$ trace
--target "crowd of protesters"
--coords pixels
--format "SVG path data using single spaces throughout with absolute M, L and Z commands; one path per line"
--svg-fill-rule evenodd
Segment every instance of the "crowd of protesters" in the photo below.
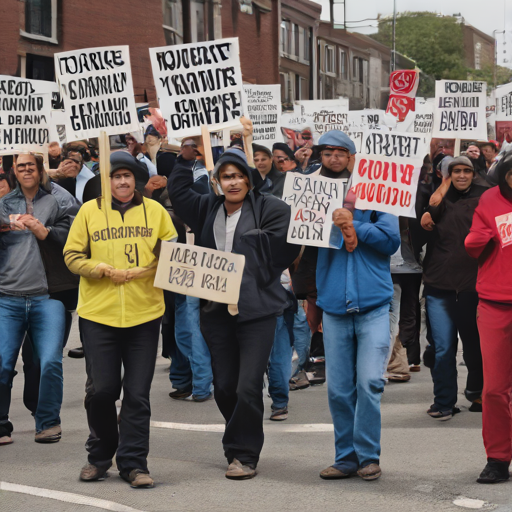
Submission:
M 433 420 L 448 421 L 457 413 L 457 350 L 460 337 L 467 374 L 465 394 L 471 412 L 482 413 L 487 464 L 476 481 L 489 484 L 508 480 L 512 451 L 512 152 L 500 149 L 495 141 L 473 142 L 457 157 L 440 141 L 424 159 L 417 192 L 416 219 L 356 209 L 350 182 L 357 147 L 347 134 L 334 130 L 323 134 L 316 146 L 292 151 L 287 144 L 245 146 L 239 137 L 216 160 L 214 170 L 207 171 L 197 139 L 184 139 L 179 148 L 170 147 L 152 125 L 141 141 L 134 133 L 120 137 L 121 148 L 110 154 L 110 191 L 102 190 L 98 150 L 92 141 L 50 145 L 47 164 L 36 153 L 3 157 L 0 172 L 0 445 L 12 444 L 14 427 L 9 418 L 15 366 L 21 352 L 24 365 L 24 404 L 34 415 L 36 443 L 57 443 L 62 437 L 60 414 L 63 396 L 63 352 L 72 324 L 72 311 L 78 314 L 81 346 L 68 351 L 69 357 L 86 358 L 85 406 L 90 433 L 86 446 L 89 458 L 80 472 L 81 481 L 103 480 L 115 457 L 119 474 L 133 487 L 153 487 L 148 467 L 151 385 L 161 336 L 161 355 L 170 359 L 170 399 L 203 402 L 213 398 L 227 423 L 222 441 L 228 467 L 225 477 L 236 480 L 254 477 L 263 444 L 263 384 L 267 374 L 272 421 L 287 420 L 289 392 L 325 382 L 335 435 L 335 462 L 319 473 L 322 479 L 341 479 L 356 474 L 366 481 L 380 478 L 381 397 L 387 380 L 405 382 L 424 365 L 430 369 L 433 385 L 433 403 L 426 412 Z M 162 241 L 192 244 L 246 256 L 239 301 L 236 307 L 165 291 L 153 286 Z M 342 245 L 338 249 L 293 245 L 286 242 L 291 208 L 282 200 L 286 172 L 310 174 L 339 181 L 344 191 L 344 206 L 335 210 L 332 220 Z M 428 344 L 422 354 L 419 335 L 425 324 Z M 123 393 L 119 415 L 115 405 Z

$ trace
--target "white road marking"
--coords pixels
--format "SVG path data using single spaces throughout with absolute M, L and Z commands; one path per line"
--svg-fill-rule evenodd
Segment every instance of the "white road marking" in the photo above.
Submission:
M 110 501 L 78 494 L 28 486 L 16 484 L 0 481 L 0 490 L 8 491 L 46 498 L 52 499 L 60 501 L 94 507 L 115 512 L 144 512 L 133 508 Z
M 334 429 L 332 424 L 285 424 L 284 422 L 278 423 L 265 424 L 264 429 L 265 432 L 284 433 L 333 432 Z M 151 427 L 158 428 L 203 432 L 214 432 L 223 433 L 225 429 L 225 425 L 221 424 L 194 424 L 167 422 L 155 421 L 151 421 Z
M 461 496 L 460 496 L 455 500 L 452 502 L 457 506 L 470 509 L 480 509 L 484 507 L 485 503 L 483 500 L 474 499 L 468 498 Z

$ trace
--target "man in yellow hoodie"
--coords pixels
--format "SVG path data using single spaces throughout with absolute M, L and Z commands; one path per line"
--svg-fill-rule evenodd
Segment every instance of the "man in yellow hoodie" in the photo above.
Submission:
M 162 290 L 153 286 L 161 241 L 175 240 L 177 234 L 169 214 L 160 204 L 141 195 L 139 191 L 149 178 L 146 166 L 128 153 L 116 152 L 111 155 L 111 181 L 112 203 L 105 212 L 100 198 L 84 203 L 72 225 L 64 251 L 65 262 L 71 271 L 81 276 L 77 311 L 86 360 L 87 380 L 85 404 L 90 431 L 86 447 L 88 451 L 88 463 L 81 469 L 80 478 L 85 481 L 102 480 L 111 465 L 114 454 L 121 477 L 130 483 L 132 487 L 153 487 L 147 466 L 149 443 L 150 409 L 149 394 L 154 371 L 161 319 L 165 308 Z M 119 428 L 115 403 L 120 396 L 121 386 L 124 392 Z M 124 365 L 124 377 L 121 381 L 121 365 Z

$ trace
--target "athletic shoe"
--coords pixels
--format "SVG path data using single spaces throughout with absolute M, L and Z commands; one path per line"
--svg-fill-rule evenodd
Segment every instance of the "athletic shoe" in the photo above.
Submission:
M 12 438 L 9 436 L 4 436 L 0 437 L 0 446 L 5 445 L 12 444 L 13 442 Z
M 60 441 L 62 435 L 62 431 L 60 425 L 57 425 L 36 433 L 35 436 L 35 442 L 40 443 L 54 443 Z
M 479 476 L 477 480 L 478 483 L 487 484 L 491 484 L 503 482 L 509 480 L 510 477 L 509 472 L 509 462 L 494 460 L 496 459 L 489 459 L 485 467 Z
M 323 479 L 328 479 L 326 480 L 335 479 L 343 479 L 348 478 L 356 473 L 346 473 L 332 466 L 329 467 L 320 472 L 320 477 Z
M 178 389 L 174 391 L 169 393 L 169 396 L 174 399 L 179 400 L 184 400 L 191 396 L 193 391 L 189 390 L 182 390 Z
M 92 464 L 88 463 L 81 470 L 79 478 L 83 481 L 101 481 L 105 479 L 107 475 L 107 472 L 110 466 L 102 468 Z
M 395 382 L 405 382 L 409 381 L 412 377 L 408 374 L 394 373 L 386 373 L 385 378 L 386 378 L 390 381 Z
M 283 421 L 287 419 L 288 417 L 288 411 L 287 407 L 283 407 L 285 408 L 277 409 L 273 409 L 271 415 L 269 419 L 273 421 Z
M 364 480 L 370 481 L 378 479 L 382 473 L 381 469 L 377 463 L 372 463 L 360 469 L 356 473 Z
M 154 487 L 154 480 L 150 477 L 149 472 L 140 469 L 134 469 L 129 472 L 121 472 L 120 475 L 123 479 L 129 483 L 132 488 L 150 488 Z
M 450 420 L 455 414 L 460 413 L 460 409 L 458 407 L 454 406 L 451 411 L 439 411 L 433 403 L 427 412 L 432 418 L 442 421 Z
M 256 476 L 257 473 L 255 469 L 243 464 L 235 458 L 229 465 L 226 474 L 225 473 L 226 478 L 231 479 L 237 480 L 250 479 Z
M 310 387 L 310 385 L 306 372 L 302 369 L 296 376 L 291 378 L 289 382 L 289 391 L 304 389 Z

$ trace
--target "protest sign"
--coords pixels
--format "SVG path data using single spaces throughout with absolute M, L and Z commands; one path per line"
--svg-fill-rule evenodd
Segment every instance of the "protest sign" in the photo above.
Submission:
M 427 98 L 417 97 L 415 100 L 415 110 L 409 112 L 403 122 L 398 122 L 396 127 L 397 131 L 422 134 L 431 134 L 433 129 L 434 109 L 435 102 L 434 98 Z
M 496 121 L 512 121 L 512 83 L 510 83 L 505 85 L 497 87 L 495 91 L 496 105 Z
M 247 107 L 246 112 L 253 125 L 253 141 L 270 149 L 275 142 L 282 142 L 281 125 L 281 85 L 259 85 L 245 84 L 244 88 L 246 95 Z
M 315 175 L 304 175 L 300 173 L 287 172 L 283 192 L 283 199 L 291 208 L 291 215 L 287 238 L 288 242 L 294 244 L 321 247 L 341 248 L 341 232 L 332 222 L 332 215 L 335 209 L 343 207 L 343 200 L 347 191 L 348 179 L 333 179 Z
M 498 233 L 500 240 L 501 247 L 503 248 L 512 244 L 512 212 L 505 214 L 495 217 Z
M 211 41 L 169 46 L 149 49 L 153 75 L 161 110 L 166 121 L 169 134 L 173 138 L 200 135 L 202 125 L 208 125 L 210 132 L 239 125 L 239 118 L 243 115 L 245 99 L 240 64 L 238 37 Z
M 113 135 L 131 132 L 139 129 L 135 104 L 128 45 L 107 47 L 91 48 L 54 54 L 56 77 L 60 87 L 66 115 L 66 133 L 68 142 L 86 138 L 98 137 L 101 131 L 105 131 L 107 135 Z
M 154 283 L 155 287 L 186 295 L 226 304 L 238 304 L 240 289 L 245 262 L 245 256 L 237 254 L 215 250 L 197 246 L 170 242 L 162 242 L 159 261 Z
M 386 113 L 389 113 L 396 117 L 400 122 L 404 121 L 408 113 L 415 110 L 415 98 L 419 82 L 419 72 L 416 70 L 399 70 L 390 74 L 390 94 Z
M 424 156 L 428 153 L 430 137 L 426 136 L 407 133 L 374 131 L 367 131 L 363 137 L 362 152 L 357 155 L 352 176 L 352 189 L 357 197 L 355 207 L 362 210 L 374 210 L 393 214 L 398 216 L 415 217 L 415 202 L 418 180 Z
M 3 154 L 16 153 L 24 151 L 46 152 L 43 148 L 47 148 L 49 141 L 49 135 L 52 95 L 57 86 L 52 82 L 26 79 L 9 76 L 0 76 L 0 150 Z
M 436 89 L 433 137 L 438 138 L 481 139 L 487 139 L 486 108 L 486 83 L 474 81 L 456 81 L 442 80 L 436 82 Z

